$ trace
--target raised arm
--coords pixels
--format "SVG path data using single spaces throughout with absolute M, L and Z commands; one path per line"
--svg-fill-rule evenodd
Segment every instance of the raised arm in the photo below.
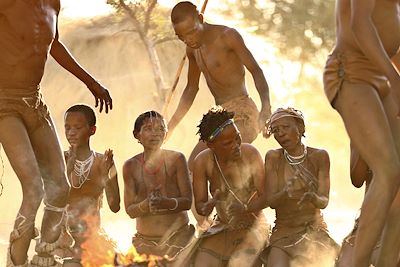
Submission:
M 115 213 L 119 211 L 120 209 L 120 192 L 118 182 L 117 173 L 116 168 L 114 162 L 113 163 L 109 171 L 105 185 L 105 191 L 108 204 L 111 210 Z
M 396 95 L 398 103 L 400 103 L 400 78 L 398 70 L 394 66 L 385 50 L 374 23 L 372 16 L 372 14 L 376 4 L 376 0 L 351 0 L 351 25 L 352 31 L 356 39 L 358 46 L 371 62 L 387 76 Z M 398 29 L 393 29 L 394 31 Z
M 171 135 L 175 128 L 180 122 L 186 114 L 192 105 L 195 98 L 198 92 L 199 88 L 199 80 L 201 72 L 197 64 L 192 51 L 190 48 L 187 48 L 187 55 L 189 63 L 188 71 L 187 84 L 183 92 L 181 97 L 177 108 L 175 112 L 168 123 L 168 128 Z
M 112 100 L 108 90 L 104 87 L 82 67 L 75 59 L 70 53 L 64 45 L 64 44 L 59 41 L 58 26 L 57 26 L 55 38 L 51 46 L 50 51 L 51 56 L 65 69 L 75 76 L 84 83 L 94 96 L 95 98 L 95 102 L 96 108 L 100 103 L 100 113 L 104 108 L 106 113 L 108 113 L 109 109 L 112 109 Z
M 260 97 L 262 105 L 260 114 L 259 119 L 259 123 L 260 127 L 263 127 L 266 121 L 271 115 L 271 109 L 269 93 L 269 88 L 263 72 L 261 68 L 258 64 L 254 58 L 252 54 L 246 46 L 242 37 L 235 29 L 229 28 L 225 33 L 225 40 L 227 45 L 237 54 L 241 61 L 251 74 L 253 78 L 255 85 Z M 262 130 L 262 128 L 259 129 Z
M 134 170 L 138 167 L 134 159 L 126 161 L 123 167 L 124 191 L 124 201 L 126 213 L 133 219 L 134 218 L 145 216 L 150 214 L 149 204 L 148 197 L 142 201 L 137 201 L 138 197 L 137 190 L 135 182 Z

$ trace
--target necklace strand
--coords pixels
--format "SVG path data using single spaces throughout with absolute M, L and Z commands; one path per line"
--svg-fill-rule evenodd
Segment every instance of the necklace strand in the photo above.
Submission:
M 71 186 L 76 189 L 78 189 L 82 187 L 82 186 L 88 179 L 89 174 L 94 161 L 94 153 L 95 152 L 91 151 L 91 155 L 85 160 L 81 161 L 79 160 L 75 160 L 74 166 L 74 170 L 73 171 L 76 177 L 78 177 L 78 185 L 74 185 L 72 177 L 71 179 Z
M 285 150 L 284 149 L 284 154 L 285 158 L 287 161 L 289 165 L 296 165 L 300 164 L 304 162 L 307 156 L 307 147 L 303 145 L 304 149 L 302 154 L 299 156 L 292 156 Z

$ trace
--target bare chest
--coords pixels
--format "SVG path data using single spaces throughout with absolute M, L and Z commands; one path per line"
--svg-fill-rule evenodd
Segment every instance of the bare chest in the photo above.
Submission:
M 0 25 L 0 30 L 6 35 L 14 36 L 14 41 L 19 41 L 23 43 L 31 44 L 39 46 L 49 46 L 54 38 L 56 33 L 57 13 L 55 2 L 54 0 L 40 0 L 36 1 L 24 0 L 15 0 L 14 4 L 3 12 Z

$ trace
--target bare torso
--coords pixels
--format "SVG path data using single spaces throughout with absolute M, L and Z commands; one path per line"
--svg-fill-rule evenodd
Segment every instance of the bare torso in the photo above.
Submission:
M 400 0 L 376 0 L 375 7 L 372 15 L 374 24 L 383 46 L 389 57 L 394 56 L 400 47 Z M 358 53 L 361 53 L 360 49 L 355 39 L 351 30 L 351 15 L 350 0 L 337 0 L 336 7 L 337 11 L 336 14 L 337 40 L 336 49 L 343 51 L 350 51 Z
M 286 161 L 281 148 L 274 151 L 274 161 L 273 163 L 277 172 L 278 182 L 278 187 L 279 191 L 283 190 L 287 183 L 291 182 L 292 186 L 292 190 L 291 196 L 284 199 L 282 205 L 279 205 L 276 209 L 276 214 L 277 220 L 283 219 L 285 221 L 289 219 L 296 221 L 296 224 L 300 224 L 304 222 L 300 220 L 308 220 L 314 218 L 314 216 L 319 214 L 319 209 L 314 206 L 311 202 L 306 202 L 302 204 L 302 208 L 297 204 L 302 197 L 309 189 L 305 181 L 298 176 L 293 168 Z M 319 166 L 319 158 L 318 149 L 307 147 L 308 153 L 306 160 L 302 164 L 314 177 L 318 178 Z
M 160 191 L 162 195 L 171 198 L 181 197 L 177 179 L 177 168 L 175 163 L 179 154 L 173 151 L 164 150 L 164 160 L 160 164 L 160 168 L 154 175 L 146 172 L 143 167 L 143 154 L 139 154 L 131 159 L 132 163 L 131 168 L 135 182 L 136 196 L 135 203 L 139 203 L 148 197 L 151 191 L 160 186 Z M 186 211 L 182 211 L 173 213 L 167 211 L 166 213 L 155 214 L 139 217 L 136 218 L 136 230 L 140 233 L 144 235 L 156 237 L 161 237 L 168 231 L 173 231 L 189 223 L 188 215 Z
M 205 24 L 205 35 L 207 35 L 207 41 L 198 49 L 189 49 L 188 52 L 193 54 L 197 64 L 204 75 L 208 86 L 215 99 L 216 104 L 222 104 L 234 98 L 248 94 L 245 84 L 245 68 L 239 57 L 227 44 L 226 37 L 232 29 L 225 26 Z
M 71 190 L 68 199 L 70 218 L 69 222 L 72 227 L 76 226 L 82 223 L 82 221 L 89 220 L 93 222 L 92 226 L 100 227 L 100 207 L 101 209 L 103 191 L 105 187 L 105 182 L 102 177 L 101 170 L 102 159 L 103 155 L 97 153 L 89 174 L 87 178 L 83 183 L 79 183 L 76 179 L 71 180 L 71 174 L 68 174 L 68 178 L 71 185 Z
M 16 0 L 9 4 L 2 4 L 0 7 L 0 71 L 0 88 L 20 88 L 33 87 L 38 85 L 43 75 L 45 63 L 52 43 L 56 35 L 57 30 L 57 18 L 60 8 L 59 0 Z M 22 16 L 25 19 L 21 20 Z

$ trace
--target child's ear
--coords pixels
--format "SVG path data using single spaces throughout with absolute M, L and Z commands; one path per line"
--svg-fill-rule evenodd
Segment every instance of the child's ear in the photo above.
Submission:
M 95 126 L 91 126 L 90 129 L 90 135 L 94 135 L 96 131 L 97 127 Z

